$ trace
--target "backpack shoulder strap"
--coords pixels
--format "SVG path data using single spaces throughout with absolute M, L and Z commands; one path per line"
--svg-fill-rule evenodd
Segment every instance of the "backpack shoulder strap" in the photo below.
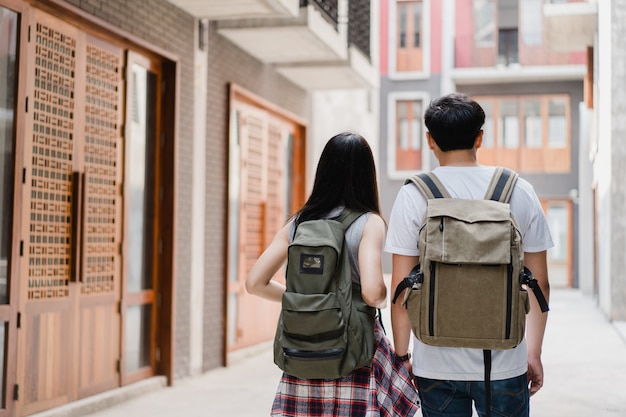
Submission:
M 333 220 L 335 220 L 341 222 L 344 227 L 344 229 L 348 229 L 349 226 L 358 218 L 365 213 L 361 212 L 350 209 L 348 209 L 347 208 L 342 211 L 340 215 Z
M 519 175 L 518 173 L 507 168 L 501 167 L 496 167 L 496 169 L 490 183 L 484 198 L 488 200 L 492 200 L 507 203 L 509 202 L 512 193 Z
M 427 199 L 444 198 L 451 198 L 451 197 L 441 182 L 435 174 L 431 172 L 424 172 L 426 173 L 417 174 L 405 180 L 405 185 L 410 182 L 414 183 L 417 187 Z

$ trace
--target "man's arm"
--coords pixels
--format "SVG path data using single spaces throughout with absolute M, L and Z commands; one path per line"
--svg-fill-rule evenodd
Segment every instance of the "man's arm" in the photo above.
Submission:
M 530 311 L 527 317 L 526 324 L 526 338 L 528 350 L 528 377 L 530 384 L 530 394 L 533 395 L 542 387 L 544 379 L 541 358 L 541 352 L 548 314 L 542 312 L 533 292 L 529 288 Z M 547 267 L 546 251 L 542 251 L 534 253 L 525 252 L 524 257 L 524 264 L 530 270 L 537 281 L 547 301 L 549 302 L 550 290 Z
M 411 333 L 411 327 L 406 307 L 400 305 L 404 296 L 400 296 L 395 304 L 391 304 L 391 319 L 394 344 L 394 348 L 398 355 L 403 356 L 408 352 Z M 419 261 L 419 257 L 415 256 L 406 256 L 393 254 L 392 259 L 392 270 L 391 291 L 392 297 L 395 293 L 396 289 L 405 277 L 408 276 L 411 270 Z M 410 362 L 406 362 L 407 366 L 410 372 Z

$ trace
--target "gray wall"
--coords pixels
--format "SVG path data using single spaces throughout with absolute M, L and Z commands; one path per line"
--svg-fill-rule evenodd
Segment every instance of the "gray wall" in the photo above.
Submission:
M 626 90 L 626 50 L 623 45 L 626 38 L 626 0 L 613 0 L 611 8 L 611 35 L 613 44 L 610 49 L 611 58 L 612 62 L 601 62 L 600 65 L 611 65 L 611 92 L 603 92 L 599 94 L 607 93 L 611 94 L 612 107 L 611 112 L 611 156 L 612 160 L 611 185 L 611 220 L 612 224 L 611 245 L 610 291 L 611 297 L 610 307 L 611 311 L 609 317 L 616 320 L 626 320 L 626 208 L 626 143 L 624 139 L 626 135 L 626 98 L 623 94 Z
M 426 80 L 393 81 L 387 78 L 381 78 L 380 87 L 380 142 L 379 167 L 377 168 L 379 173 L 379 189 L 383 218 L 388 219 L 398 191 L 403 184 L 403 180 L 396 180 L 388 178 L 387 173 L 388 166 L 387 161 L 387 142 L 395 139 L 387 137 L 388 133 L 388 94 L 395 92 L 424 92 L 430 95 L 431 99 L 440 95 L 440 88 L 441 78 L 439 74 L 432 74 L 430 78 Z M 384 252 L 383 259 L 383 268 L 385 273 L 391 273 L 391 256 Z M 434 160 L 431 156 L 431 166 L 435 166 Z M 425 152 L 430 152 L 426 148 Z

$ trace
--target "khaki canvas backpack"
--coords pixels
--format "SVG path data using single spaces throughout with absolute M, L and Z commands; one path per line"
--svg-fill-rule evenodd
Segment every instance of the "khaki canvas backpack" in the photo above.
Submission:
M 305 221 L 297 225 L 293 241 L 289 244 L 286 274 L 286 289 L 282 299 L 282 306 L 274 342 L 274 363 L 287 374 L 306 379 L 337 379 L 356 369 L 370 364 L 374 353 L 374 326 L 376 309 L 366 305 L 362 298 L 360 286 L 352 281 L 351 267 L 345 237 L 345 230 L 362 214 L 345 209 L 338 218 Z
M 535 280 L 523 264 L 524 253 L 519 228 L 508 203 L 519 174 L 498 166 L 483 200 L 476 200 L 451 198 L 445 188 L 432 172 L 413 176 L 405 182 L 413 182 L 427 198 L 427 209 L 419 233 L 420 263 L 397 288 L 394 300 L 407 288 L 402 304 L 406 306 L 414 334 L 423 343 L 434 346 L 488 349 L 509 349 L 518 345 L 524 337 L 526 315 L 529 310 L 528 294 L 522 284 L 531 287 L 542 304 L 542 310 L 547 311 L 547 305 Z

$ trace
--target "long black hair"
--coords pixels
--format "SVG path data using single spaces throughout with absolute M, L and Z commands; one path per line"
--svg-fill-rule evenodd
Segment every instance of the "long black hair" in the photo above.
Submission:
M 350 132 L 343 132 L 331 138 L 325 146 L 319 159 L 312 191 L 310 196 L 302 208 L 296 214 L 297 222 L 322 218 L 335 208 L 341 206 L 359 211 L 380 213 L 379 197 L 374 159 L 371 149 L 365 138 L 358 134 Z

